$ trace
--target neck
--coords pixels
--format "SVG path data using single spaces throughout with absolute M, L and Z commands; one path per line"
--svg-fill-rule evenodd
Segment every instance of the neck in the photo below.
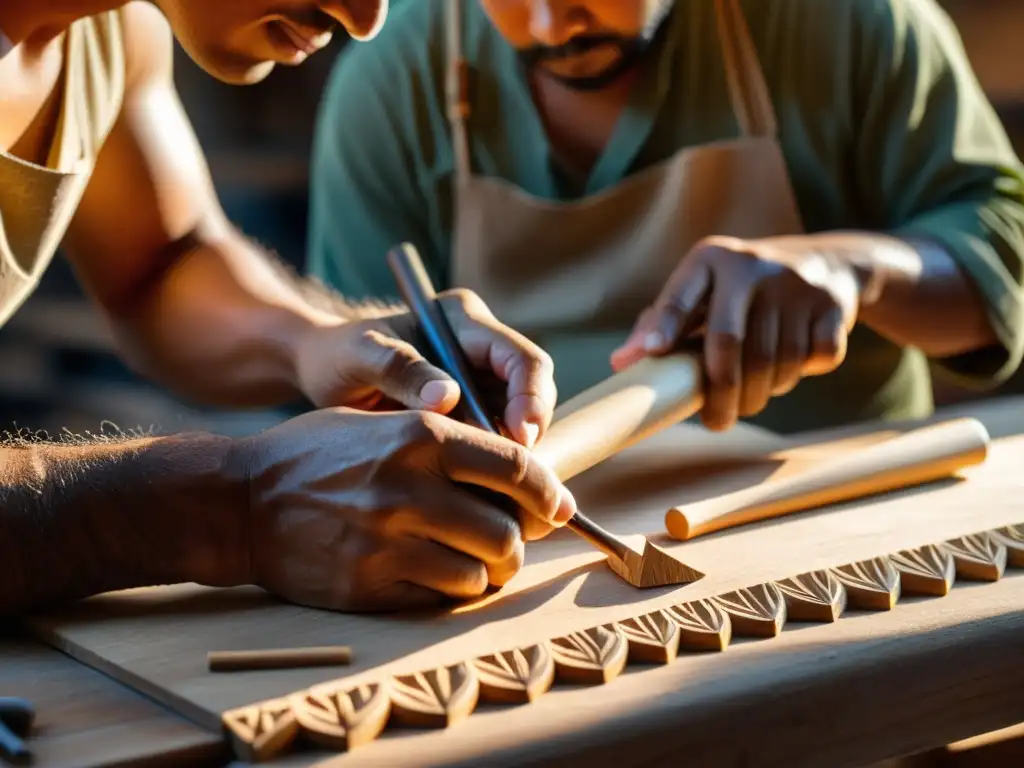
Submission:
M 74 22 L 79 19 L 114 9 L 124 5 L 127 0 L 48 0 L 44 3 L 37 0 L 0 3 L 0 57 L 14 46 L 38 39 L 50 38 L 63 32 Z

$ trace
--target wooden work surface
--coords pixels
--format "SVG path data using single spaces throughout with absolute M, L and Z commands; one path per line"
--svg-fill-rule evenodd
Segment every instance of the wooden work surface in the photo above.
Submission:
M 733 530 L 684 543 L 659 542 L 708 577 L 686 587 L 638 592 L 617 580 L 586 545 L 566 532 L 528 546 L 527 566 L 502 593 L 444 616 L 375 617 L 331 614 L 277 603 L 255 590 L 214 591 L 188 585 L 102 596 L 59 616 L 38 617 L 32 626 L 51 643 L 165 703 L 210 729 L 218 729 L 222 712 L 344 676 L 352 683 L 434 668 L 728 591 L 1024 521 L 1024 436 L 1024 404 L 1019 399 L 958 409 L 982 419 L 998 439 L 986 464 L 968 471 L 966 480 Z M 857 765 L 934 746 L 1024 720 L 1024 574 L 1011 570 L 996 584 L 959 584 L 944 598 L 904 598 L 888 613 L 849 612 L 835 624 L 788 623 L 779 637 L 760 640 L 735 639 L 724 654 L 685 654 L 667 667 L 631 667 L 602 687 L 558 687 L 528 706 L 481 706 L 471 718 L 445 731 L 389 731 L 378 741 L 332 759 L 331 765 L 517 764 L 569 758 L 659 763 L 684 750 L 701 765 Z M 580 507 L 618 534 L 658 532 L 667 507 L 803 467 L 845 446 L 795 448 L 769 459 L 750 460 L 776 438 L 709 437 L 682 426 L 655 437 L 572 481 Z M 208 650 L 341 643 L 354 647 L 355 665 L 342 669 L 213 674 L 204 669 Z M 693 464 L 746 455 L 744 466 L 726 485 Z M 875 440 L 858 427 L 846 446 Z M 282 765 L 309 764 L 308 755 L 282 759 Z
M 112 768 L 116 766 L 214 766 L 223 764 L 228 753 L 219 735 L 200 728 L 105 676 L 52 649 L 39 644 L 20 634 L 0 630 L 0 695 L 14 695 L 30 700 L 38 713 L 29 742 L 37 765 L 49 768 Z

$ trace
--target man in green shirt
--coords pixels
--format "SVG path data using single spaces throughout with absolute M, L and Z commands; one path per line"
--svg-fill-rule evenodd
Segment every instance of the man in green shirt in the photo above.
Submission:
M 932 410 L 930 369 L 938 368 L 971 387 L 1003 382 L 1018 366 L 1024 345 L 1024 174 L 1000 124 L 973 76 L 955 29 L 935 0 L 563 0 L 417 0 L 399 5 L 376 45 L 351 50 L 337 63 L 323 103 L 314 156 L 309 264 L 315 274 L 351 297 L 391 294 L 384 253 L 400 240 L 417 244 L 439 284 L 466 286 L 481 295 L 499 318 L 539 342 L 552 356 L 562 398 L 649 354 L 659 354 L 692 333 L 703 336 L 708 388 L 703 423 L 722 430 L 742 417 L 780 433 L 868 418 L 921 418 Z

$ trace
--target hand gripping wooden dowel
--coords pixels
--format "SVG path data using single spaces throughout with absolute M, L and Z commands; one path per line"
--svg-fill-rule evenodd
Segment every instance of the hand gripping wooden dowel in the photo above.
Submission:
M 677 355 L 644 361 L 578 395 L 559 408 L 547 433 L 533 451 L 564 481 L 659 430 L 676 423 L 696 412 L 702 404 L 702 375 L 698 359 L 690 355 Z M 461 387 L 463 404 L 475 426 L 502 435 L 498 422 L 490 415 L 472 379 L 470 367 L 438 301 L 415 247 L 404 243 L 388 252 L 387 260 L 402 295 L 443 367 Z M 687 583 L 703 578 L 703 574 L 682 564 L 648 540 L 641 554 L 580 512 L 566 526 L 607 555 L 611 570 L 635 587 L 651 587 Z
M 950 477 L 960 470 L 986 460 L 990 438 L 984 424 L 974 419 L 962 418 L 923 427 L 824 463 L 799 474 L 697 503 L 669 509 L 665 518 L 666 528 L 673 538 L 687 540 L 716 531 L 867 496 L 910 487 Z

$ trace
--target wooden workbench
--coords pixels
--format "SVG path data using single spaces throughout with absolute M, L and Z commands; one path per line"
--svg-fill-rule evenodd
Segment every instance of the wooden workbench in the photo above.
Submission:
M 433 622 L 422 645 L 401 637 L 410 620 L 329 615 L 277 604 L 247 590 L 218 594 L 186 587 L 89 601 L 75 611 L 34 621 L 35 630 L 59 646 L 176 707 L 178 716 L 56 653 L 22 643 L 0 649 L 0 689 L 36 700 L 44 728 L 35 744 L 41 756 L 71 734 L 80 741 L 73 761 L 40 761 L 40 765 L 142 764 L 143 755 L 179 766 L 220 760 L 215 733 L 220 712 L 340 676 L 338 670 L 294 673 L 247 673 L 212 681 L 201 658 L 211 642 L 255 645 L 285 626 L 297 643 L 348 642 L 356 647 L 357 664 L 341 673 L 353 684 L 424 668 L 431 659 L 451 664 L 469 648 L 481 653 L 558 634 L 670 604 L 718 595 L 723 589 L 758 583 L 1024 520 L 1024 436 L 1024 399 L 966 405 L 957 411 L 981 418 L 996 439 L 990 459 L 961 483 L 791 518 L 678 545 L 680 556 L 708 573 L 704 580 L 678 590 L 631 596 L 570 540 L 555 540 L 545 556 L 523 570 L 528 580 L 545 561 L 565 560 L 543 588 L 518 589 L 519 598 L 474 624 L 468 641 L 442 621 Z M 1010 570 L 997 583 L 958 583 L 942 598 L 903 597 L 889 613 L 849 611 L 835 623 L 787 622 L 779 637 L 760 639 L 735 638 L 723 654 L 683 654 L 671 665 L 632 665 L 605 686 L 559 686 L 529 705 L 481 705 L 472 716 L 446 730 L 393 730 L 347 754 L 300 751 L 274 764 L 385 765 L 553 764 L 568 759 L 604 764 L 660 765 L 683 753 L 694 766 L 858 766 L 935 747 L 1024 720 L 1024 574 Z M 592 478 L 581 483 L 578 496 L 591 511 L 597 498 L 615 514 L 603 520 L 616 531 L 654 531 L 650 514 L 631 521 L 628 503 Z M 665 451 L 652 443 L 633 452 L 666 469 Z M 722 439 L 699 452 L 743 453 L 732 440 Z M 531 627 L 517 617 L 537 611 L 544 616 Z M 164 615 L 156 630 L 150 608 L 159 604 Z M 789 546 L 794 549 L 791 565 L 777 555 Z M 249 617 L 240 630 L 231 623 L 242 613 Z

